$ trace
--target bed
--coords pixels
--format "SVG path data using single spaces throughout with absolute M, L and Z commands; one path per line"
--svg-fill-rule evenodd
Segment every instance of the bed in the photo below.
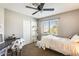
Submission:
M 76 35 L 71 39 L 66 38 L 58 37 L 51 35 L 47 35 L 49 36 L 43 36 L 40 41 L 37 42 L 36 46 L 40 47 L 38 48 L 43 48 L 45 51 L 45 48 L 51 49 L 59 52 L 65 55 L 67 55 L 78 56 L 79 54 L 79 36 L 77 35 Z M 76 39 L 76 37 L 77 37 L 77 38 Z

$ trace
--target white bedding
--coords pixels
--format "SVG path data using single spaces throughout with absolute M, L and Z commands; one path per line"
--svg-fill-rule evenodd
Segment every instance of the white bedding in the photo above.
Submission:
M 70 39 L 58 37 L 50 35 L 46 36 L 43 36 L 40 42 L 39 40 L 37 43 L 37 46 L 42 47 L 45 51 L 45 48 L 47 48 L 58 51 L 59 52 L 64 54 L 65 55 L 79 55 L 79 43 L 72 43 L 70 40 Z

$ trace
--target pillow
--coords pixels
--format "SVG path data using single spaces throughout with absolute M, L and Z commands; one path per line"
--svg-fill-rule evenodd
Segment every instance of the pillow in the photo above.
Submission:
M 75 35 L 71 38 L 71 42 L 74 42 L 79 43 L 79 36 L 77 34 Z

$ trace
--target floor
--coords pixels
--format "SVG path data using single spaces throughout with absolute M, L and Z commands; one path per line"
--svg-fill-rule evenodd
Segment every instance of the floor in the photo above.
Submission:
M 22 54 L 20 55 L 25 56 L 64 56 L 64 55 L 60 53 L 53 50 L 48 49 L 44 50 L 41 48 L 37 48 L 39 47 L 35 46 L 35 43 L 30 43 L 32 44 L 25 45 L 22 50 Z

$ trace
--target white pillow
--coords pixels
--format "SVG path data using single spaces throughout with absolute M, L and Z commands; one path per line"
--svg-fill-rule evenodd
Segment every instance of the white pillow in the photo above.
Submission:
M 71 42 L 74 42 L 79 43 L 79 36 L 77 34 L 75 35 L 71 38 Z

